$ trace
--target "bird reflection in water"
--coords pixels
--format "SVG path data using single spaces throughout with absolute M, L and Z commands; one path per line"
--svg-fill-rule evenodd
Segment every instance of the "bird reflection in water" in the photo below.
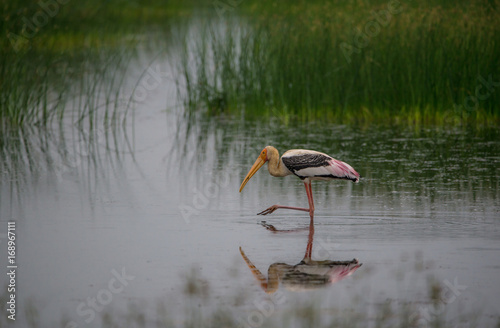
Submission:
M 333 284 L 354 273 L 362 264 L 356 259 L 348 261 L 334 261 L 328 260 L 318 261 L 311 259 L 314 234 L 314 225 L 312 219 L 309 228 L 309 234 L 308 241 L 304 258 L 297 265 L 291 265 L 284 263 L 274 263 L 269 266 L 267 279 L 255 266 L 246 255 L 241 247 L 239 249 L 242 256 L 246 263 L 264 291 L 269 294 L 277 292 L 280 280 L 285 289 L 296 291 L 301 291 L 321 288 Z M 280 232 L 272 226 L 262 223 L 266 228 L 274 232 Z

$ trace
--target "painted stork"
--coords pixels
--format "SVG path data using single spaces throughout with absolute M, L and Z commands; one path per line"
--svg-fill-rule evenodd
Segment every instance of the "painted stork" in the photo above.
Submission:
M 312 219 L 314 212 L 314 206 L 311 185 L 311 180 L 324 180 L 343 179 L 355 182 L 359 181 L 360 175 L 347 163 L 337 160 L 326 154 L 312 150 L 296 149 L 286 151 L 280 159 L 278 150 L 271 146 L 267 146 L 262 151 L 241 184 L 239 191 L 241 192 L 245 185 L 256 172 L 268 161 L 268 172 L 275 177 L 282 177 L 293 174 L 300 178 L 303 182 L 306 190 L 309 204 L 309 208 L 274 205 L 257 214 L 260 215 L 266 215 L 272 213 L 279 208 L 298 210 L 309 212 Z

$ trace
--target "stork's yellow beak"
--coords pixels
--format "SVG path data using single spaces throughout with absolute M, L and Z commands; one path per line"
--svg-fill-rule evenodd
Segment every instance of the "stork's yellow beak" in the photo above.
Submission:
M 267 160 L 266 157 L 266 153 L 263 151 L 259 157 L 257 159 L 244 179 L 240 187 L 239 191 L 240 193 L 246 184 L 255 173 L 264 165 Z

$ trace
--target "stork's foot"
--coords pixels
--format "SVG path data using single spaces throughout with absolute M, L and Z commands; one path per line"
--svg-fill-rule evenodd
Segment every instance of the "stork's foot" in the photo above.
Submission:
M 266 215 L 272 213 L 279 208 L 287 209 L 304 211 L 309 212 L 311 216 L 313 216 L 314 210 L 314 208 L 309 209 L 309 208 L 294 207 L 288 206 L 274 205 L 257 214 L 258 215 Z
M 267 230 L 271 232 L 276 234 L 279 233 L 287 233 L 298 232 L 306 230 L 310 230 L 310 227 L 299 228 L 291 229 L 278 229 L 273 225 L 266 223 L 266 221 L 261 221 L 260 224 L 262 226 Z
M 261 221 L 260 225 L 261 225 L 267 229 L 268 230 L 273 232 L 277 232 L 278 231 L 273 225 L 265 223 L 267 222 L 265 221 Z
M 278 205 L 274 205 L 270 207 L 261 212 L 257 213 L 257 215 L 265 215 L 273 213 L 273 212 L 279 208 L 281 207 Z

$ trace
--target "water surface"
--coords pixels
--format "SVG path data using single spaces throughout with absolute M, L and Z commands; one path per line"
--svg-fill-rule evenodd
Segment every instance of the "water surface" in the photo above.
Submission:
M 152 325 L 162 315 L 180 326 L 188 320 L 194 304 L 200 304 L 204 313 L 225 309 L 240 322 L 252 326 L 282 320 L 295 308 L 304 304 L 313 304 L 320 322 L 343 318 L 351 311 L 363 313 L 370 323 L 376 321 L 380 307 L 388 303 L 397 306 L 413 304 L 411 315 L 418 315 L 426 323 L 425 312 L 432 317 L 437 310 L 429 302 L 429 284 L 435 282 L 444 287 L 439 309 L 457 322 L 466 313 L 473 313 L 481 325 L 497 321 L 500 286 L 498 282 L 500 245 L 499 198 L 500 138 L 498 129 L 434 128 L 363 126 L 347 126 L 320 123 L 284 125 L 279 115 L 263 122 L 246 122 L 237 118 L 189 117 L 176 103 L 176 91 L 168 74 L 168 66 L 158 60 L 165 74 L 160 83 L 137 102 L 132 134 L 111 148 L 102 137 L 95 142 L 96 152 L 76 151 L 70 164 L 62 162 L 51 169 L 20 178 L 13 175 L 2 175 L 1 193 L 2 233 L 10 220 L 17 221 L 18 256 L 18 327 L 26 325 L 26 310 L 35 307 L 38 326 L 47 327 L 67 322 L 77 327 L 102 326 L 101 316 L 107 312 L 119 322 L 129 313 L 145 313 L 145 321 Z M 308 214 L 284 210 L 262 217 L 255 214 L 273 204 L 306 206 L 307 200 L 303 184 L 296 177 L 272 178 L 263 167 L 248 183 L 242 193 L 238 192 L 241 181 L 265 145 L 273 145 L 281 152 L 294 148 L 315 149 L 351 164 L 363 177 L 358 185 L 348 181 L 312 182 L 316 208 L 312 252 L 314 260 L 348 261 L 357 258 L 362 266 L 350 276 L 321 288 L 301 292 L 281 285 L 274 294 L 265 294 L 240 254 L 240 247 L 264 276 L 273 263 L 297 264 L 302 260 L 311 239 Z M 262 220 L 280 230 L 299 230 L 276 234 L 262 226 Z M 5 238 L 3 233 L 1 263 L 6 263 Z M 70 149 L 75 150 L 84 141 L 75 137 Z M 272 311 L 260 308 L 272 301 Z M 125 277 L 121 286 L 116 275 Z M 137 72 L 145 70 L 139 62 Z

